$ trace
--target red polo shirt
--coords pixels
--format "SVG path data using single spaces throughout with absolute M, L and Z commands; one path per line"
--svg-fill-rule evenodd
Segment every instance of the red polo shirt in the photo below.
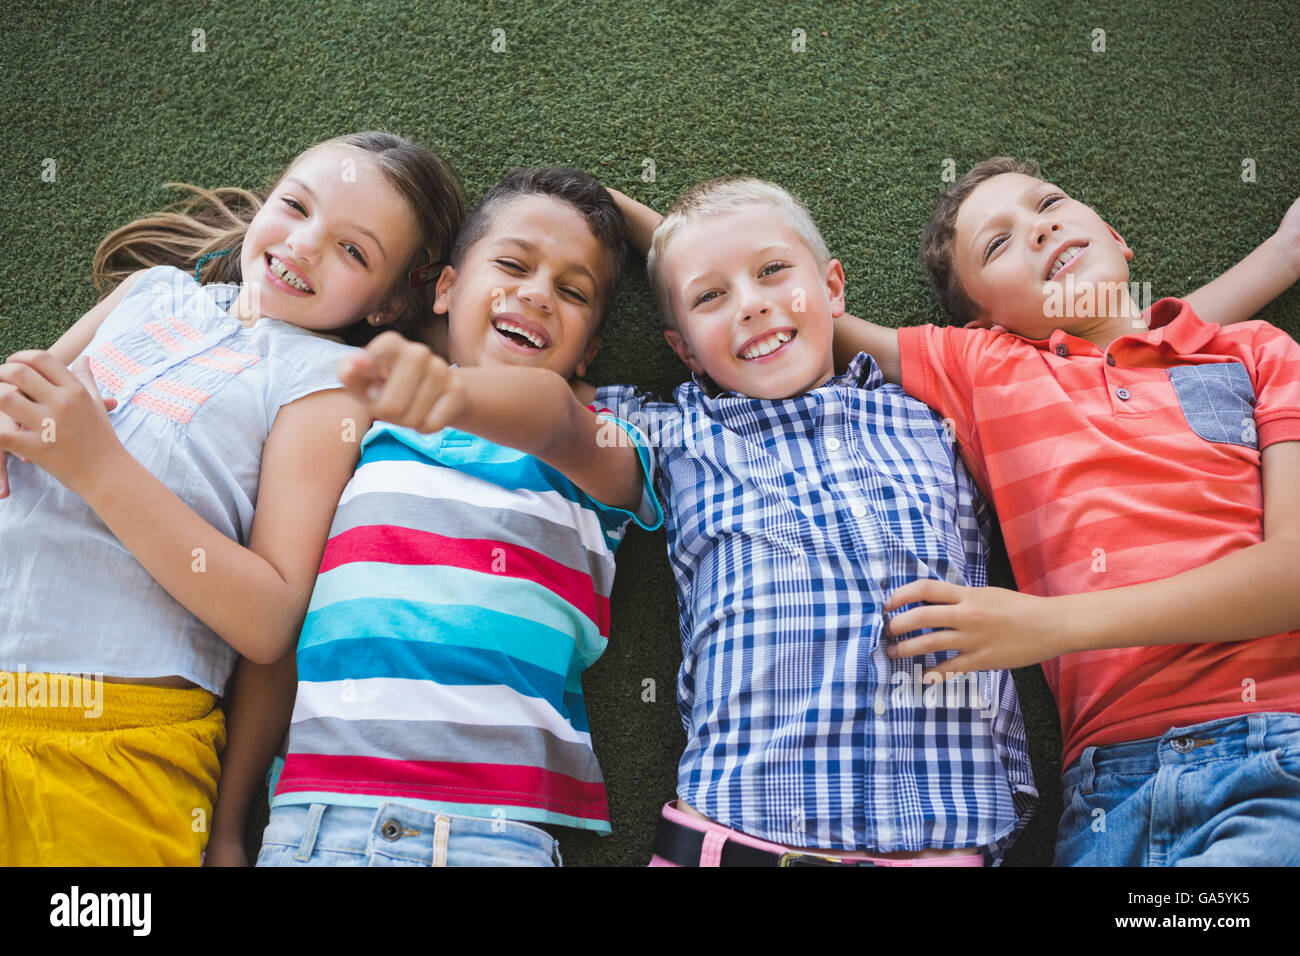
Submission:
M 1150 309 L 1151 328 L 1118 338 L 1106 350 L 1057 329 L 1049 340 L 1031 341 L 1006 333 L 931 326 L 903 328 L 899 334 L 903 387 L 952 421 L 964 459 L 997 512 L 1019 590 L 1045 596 L 1109 589 L 1173 576 L 1263 540 L 1260 450 L 1275 442 L 1300 440 L 1300 347 L 1286 334 L 1258 320 L 1225 327 L 1205 323 L 1181 300 L 1164 299 Z M 1066 767 L 1087 747 L 1158 736 L 1172 727 L 1254 712 L 1300 712 L 1300 630 L 1241 642 L 1110 649 L 1066 655 L 1043 665 L 1060 711 Z

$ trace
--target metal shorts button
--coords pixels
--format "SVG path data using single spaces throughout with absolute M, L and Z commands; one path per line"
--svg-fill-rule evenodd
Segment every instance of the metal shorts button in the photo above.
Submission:
M 403 828 L 398 820 L 390 818 L 383 823 L 380 830 L 381 836 L 386 840 L 390 842 L 394 842 L 402 836 Z
M 1195 742 L 1192 738 L 1186 737 L 1173 738 L 1170 742 L 1171 747 L 1178 753 L 1183 754 L 1190 752 L 1195 747 Z

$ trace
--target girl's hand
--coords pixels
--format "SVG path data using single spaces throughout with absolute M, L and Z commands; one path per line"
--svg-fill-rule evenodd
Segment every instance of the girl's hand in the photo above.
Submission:
M 99 471 L 121 446 L 106 413 L 117 402 L 101 398 L 84 355 L 68 369 L 46 351 L 24 351 L 12 354 L 0 368 L 0 411 L 18 430 L 0 430 L 0 452 L 12 453 L 42 468 L 75 492 Z M 6 471 L 4 491 L 8 492 Z
M 886 614 L 904 605 L 923 602 L 928 606 L 911 609 L 887 620 L 887 635 L 900 636 L 925 628 L 939 629 L 931 633 L 894 643 L 886 650 L 891 658 L 904 658 L 950 650 L 959 651 L 957 656 L 941 663 L 945 678 L 968 672 L 1026 666 L 1054 658 L 1068 651 L 1066 624 L 1049 599 L 994 587 L 970 588 L 932 579 L 916 580 L 895 590 L 884 604 Z
M 241 835 L 237 833 L 214 832 L 209 839 L 203 858 L 203 867 L 249 867 L 249 863 Z
M 463 413 L 465 406 L 464 390 L 454 371 L 425 345 L 409 341 L 395 332 L 385 332 L 371 341 L 363 352 L 341 359 L 338 366 L 338 376 L 348 391 L 367 402 L 372 418 L 427 433 L 432 433 L 449 426 Z

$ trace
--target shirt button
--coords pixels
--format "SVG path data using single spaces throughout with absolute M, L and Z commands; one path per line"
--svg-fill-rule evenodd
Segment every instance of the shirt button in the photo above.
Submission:
M 1107 355 L 1107 364 L 1112 367 L 1116 365 L 1116 361 L 1114 355 Z
M 855 518 L 864 518 L 867 514 L 867 509 L 864 505 L 858 504 L 854 504 L 851 508 L 851 512 Z
M 831 437 L 825 441 L 826 448 L 831 452 L 837 451 L 840 447 L 841 443 L 837 438 Z
M 884 698 L 878 697 L 874 703 L 874 713 L 879 716 L 883 715 L 886 711 L 887 707 Z
M 1065 344 L 1061 344 L 1056 347 L 1055 351 L 1058 356 L 1064 357 L 1068 356 L 1068 348 Z
M 1128 389 L 1122 387 L 1117 390 L 1116 395 L 1120 400 L 1127 401 L 1131 397 Z

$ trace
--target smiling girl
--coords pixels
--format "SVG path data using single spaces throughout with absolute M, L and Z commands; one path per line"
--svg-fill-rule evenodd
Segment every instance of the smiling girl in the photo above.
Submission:
M 294 160 L 265 198 L 242 190 L 201 191 L 193 203 L 126 226 L 108 237 L 95 255 L 95 277 L 119 285 L 49 349 L 14 353 L 0 369 L 0 466 L 0 517 L 0 673 L 17 673 L 24 687 L 67 679 L 104 681 L 102 716 L 62 707 L 0 707 L 0 865 L 197 864 L 206 841 L 226 731 L 217 700 L 238 656 L 269 665 L 290 651 L 304 613 L 337 499 L 353 469 L 368 419 L 364 406 L 340 390 L 335 363 L 384 326 L 414 337 L 431 317 L 436 262 L 445 258 L 464 211 L 455 173 L 435 154 L 387 133 L 364 133 L 320 143 Z

